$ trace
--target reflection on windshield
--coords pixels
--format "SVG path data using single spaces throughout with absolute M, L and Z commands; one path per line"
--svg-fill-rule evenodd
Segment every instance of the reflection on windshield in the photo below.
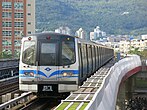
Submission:
M 63 41 L 62 44 L 62 65 L 64 65 L 73 64 L 75 61 L 75 57 L 74 46 L 74 42 L 66 41 L 67 42 Z
M 29 65 L 35 65 L 35 42 L 33 41 L 25 41 L 23 46 L 24 50 L 23 48 L 22 62 Z
M 56 65 L 56 55 L 57 57 L 56 52 L 56 42 L 52 42 L 54 43 L 42 43 L 41 46 L 40 60 L 40 64 L 41 66 L 45 66 L 49 65 L 54 66 Z

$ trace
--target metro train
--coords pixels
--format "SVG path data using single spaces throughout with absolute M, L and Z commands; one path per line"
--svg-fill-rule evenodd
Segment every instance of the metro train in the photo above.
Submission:
M 31 91 L 40 94 L 44 94 L 53 95 L 67 92 L 76 91 L 79 87 L 86 79 L 88 77 L 92 74 L 102 66 L 113 58 L 114 54 L 114 52 L 112 48 L 96 43 L 89 41 L 84 40 L 73 36 L 56 33 L 41 33 L 37 34 L 34 34 L 30 36 L 26 37 L 23 37 L 22 42 L 20 59 L 19 68 L 19 89 L 22 91 Z

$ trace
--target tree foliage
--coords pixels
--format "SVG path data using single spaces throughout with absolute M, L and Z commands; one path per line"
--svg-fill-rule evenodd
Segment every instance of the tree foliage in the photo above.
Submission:
M 147 4 L 146 0 L 95 0 L 36 0 L 36 28 L 38 28 L 44 30 L 53 30 L 59 27 L 60 26 L 69 26 L 74 32 L 81 27 L 85 30 L 89 32 L 94 30 L 92 29 L 99 25 L 101 29 L 102 30 L 110 34 L 133 34 L 135 35 L 146 34 L 147 30 L 147 7 L 146 9 Z
M 134 50 L 131 50 L 127 53 L 131 54 L 135 54 L 138 55 L 143 59 L 147 59 L 147 50 L 146 49 L 142 51 L 139 51 L 139 48 L 135 48 Z
M 13 58 L 17 58 L 17 60 L 20 56 L 20 52 L 17 52 L 15 51 L 13 56 L 12 53 L 7 51 L 2 51 L 0 54 L 0 59 L 5 59 L 9 58 L 9 59 Z
M 0 54 L 0 59 L 3 59 L 12 58 L 12 54 L 10 54 L 6 51 L 2 52 Z

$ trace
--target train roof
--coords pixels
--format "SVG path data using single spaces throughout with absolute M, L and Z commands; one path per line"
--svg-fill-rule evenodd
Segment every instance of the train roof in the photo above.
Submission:
M 100 43 L 98 43 L 91 41 L 86 40 L 79 38 L 78 38 L 80 43 L 83 43 L 91 45 L 98 45 L 98 46 L 110 48 L 110 47 L 107 46 Z
M 53 36 L 62 36 L 60 35 L 71 37 L 75 37 L 70 35 L 58 33 L 51 32 L 47 32 L 45 33 L 37 33 L 29 35 L 31 36 L 36 36 L 37 39 L 47 38 L 45 37 L 50 36 L 52 37 Z
M 50 37 L 55 36 L 61 36 L 61 35 L 75 38 L 79 39 L 79 42 L 84 43 L 93 44 L 97 44 L 95 45 L 99 44 L 97 43 L 83 39 L 79 38 L 79 37 L 65 34 L 58 33 L 50 32 L 47 32 L 43 33 L 38 33 L 30 35 L 31 36 L 36 36 L 38 38 L 36 39 L 42 38 L 46 38 L 48 36 L 52 36 Z M 100 43 L 99 45 L 101 45 Z
M 58 33 L 52 32 L 47 32 L 43 33 L 38 33 L 32 34 L 29 36 L 34 36 L 38 39 L 43 39 L 47 37 L 48 36 L 52 36 L 50 37 L 55 36 L 62 36 L 60 35 L 71 37 L 78 39 L 79 43 L 82 43 L 92 45 L 98 45 L 104 47 L 102 46 L 109 48 L 110 48 L 110 47 L 103 45 L 100 43 L 98 43 L 91 41 L 79 38 L 79 37 L 65 34 Z M 27 37 L 29 37 L 28 35 Z

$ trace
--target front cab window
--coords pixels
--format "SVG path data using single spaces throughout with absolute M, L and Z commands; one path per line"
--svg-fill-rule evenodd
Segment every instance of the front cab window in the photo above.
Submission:
M 23 47 L 22 60 L 23 63 L 30 65 L 35 65 L 35 41 L 25 41 Z
M 60 56 L 62 56 L 61 60 L 62 58 L 61 62 L 63 66 L 65 65 L 69 65 L 75 63 L 75 58 L 76 60 L 75 55 L 75 45 L 74 38 L 64 38 L 62 41 L 62 55 Z

